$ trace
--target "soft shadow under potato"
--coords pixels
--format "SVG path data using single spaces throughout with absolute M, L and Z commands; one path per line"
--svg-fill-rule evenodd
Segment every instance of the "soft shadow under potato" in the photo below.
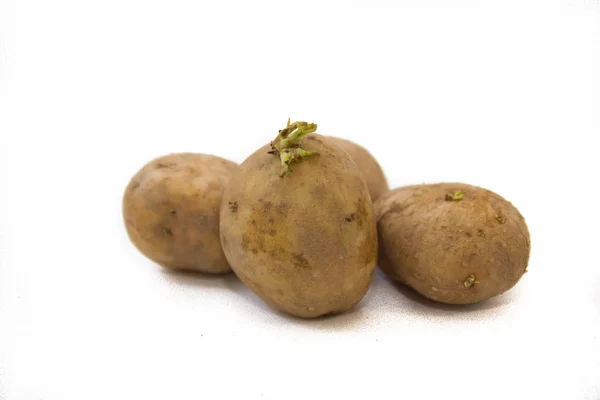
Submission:
M 218 274 L 210 274 L 184 270 L 180 270 L 160 268 L 159 272 L 164 276 L 167 281 L 181 285 L 202 288 L 216 288 L 235 291 L 241 290 L 245 290 L 245 286 L 234 273 Z
M 409 286 L 399 282 L 383 274 L 383 278 L 393 285 L 396 290 L 411 301 L 411 309 L 418 314 L 427 314 L 437 316 L 443 315 L 450 316 L 454 313 L 470 313 L 479 311 L 496 309 L 508 306 L 512 301 L 511 293 L 507 293 L 480 302 L 465 305 L 455 304 L 440 303 L 425 297 Z
M 162 268 L 160 272 L 169 282 L 180 285 L 196 288 L 200 290 L 222 290 L 225 292 L 234 294 L 237 297 L 242 298 L 244 306 L 250 305 L 271 313 L 271 309 L 261 300 L 254 295 L 240 280 L 234 273 L 220 274 L 209 274 L 190 271 L 166 269 Z

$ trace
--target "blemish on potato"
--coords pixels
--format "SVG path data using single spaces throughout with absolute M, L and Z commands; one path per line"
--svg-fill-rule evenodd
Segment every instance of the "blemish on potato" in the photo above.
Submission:
M 263 211 L 264 213 L 268 213 L 271 209 L 272 207 L 272 203 L 270 202 L 264 202 L 263 205 Z
M 312 197 L 316 202 L 321 203 L 324 201 L 328 191 L 325 185 L 318 185 L 310 192 Z
M 159 162 L 156 165 L 156 169 L 169 168 L 170 168 L 174 165 L 165 163 Z
M 234 202 L 228 202 L 229 207 L 231 212 L 236 212 L 238 208 L 238 204 L 237 201 L 232 201 Z
M 247 234 L 244 234 L 242 237 L 242 241 L 241 246 L 244 251 L 248 249 L 249 242 L 250 242 L 249 238 Z
M 277 210 L 277 214 L 279 215 L 286 216 L 290 208 L 290 206 L 288 203 L 282 202 L 283 203 L 279 203 L 276 209 Z
M 480 229 L 479 231 L 478 229 L 477 236 L 481 237 L 485 237 L 485 235 L 484 231 Z
M 168 228 L 163 226 L 161 229 L 162 234 L 165 236 L 173 237 L 173 233 L 172 230 Z
M 177 213 L 177 211 L 175 210 L 170 210 L 169 213 L 172 217 L 176 217 Z
M 495 216 L 495 219 L 501 224 L 505 224 L 506 222 L 506 218 L 498 214 L 498 215 Z
M 303 253 L 299 254 L 298 254 L 293 257 L 293 262 L 295 266 L 301 268 L 305 269 L 310 267 L 308 260 L 304 257 Z

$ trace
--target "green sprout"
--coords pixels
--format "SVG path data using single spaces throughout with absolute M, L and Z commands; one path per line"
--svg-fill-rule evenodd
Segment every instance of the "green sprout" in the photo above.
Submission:
M 477 280 L 474 274 L 470 274 L 463 282 L 463 286 L 466 288 L 470 288 L 474 286 L 475 284 L 479 284 L 480 282 L 481 281 Z
M 447 201 L 459 201 L 463 199 L 464 197 L 464 192 L 460 191 L 455 191 L 457 192 L 446 194 L 445 199 Z
M 318 154 L 318 153 L 302 149 L 300 145 L 303 139 L 309 134 L 315 132 L 317 128 L 317 124 L 300 121 L 290 123 L 289 117 L 285 128 L 281 130 L 275 140 L 271 144 L 271 150 L 268 154 L 279 155 L 281 166 L 281 177 L 283 177 L 291 171 L 291 164 L 297 163 L 306 158 Z

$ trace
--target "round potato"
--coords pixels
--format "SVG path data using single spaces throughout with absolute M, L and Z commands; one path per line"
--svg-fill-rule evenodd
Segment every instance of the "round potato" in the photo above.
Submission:
M 220 244 L 219 231 L 219 212 L 223 191 L 237 165 L 230 161 L 211 155 L 187 153 L 180 153 L 157 158 L 146 165 L 132 178 L 126 189 L 123 200 L 123 214 L 126 228 L 131 241 L 143 254 L 163 267 L 197 271 L 208 273 L 222 273 L 231 271 Z
M 367 291 L 373 276 L 377 254 L 376 224 L 367 188 L 357 168 L 348 154 L 315 133 L 301 141 L 292 141 L 291 146 L 266 145 L 247 158 L 233 176 L 223 198 L 220 221 L 221 242 L 225 253 L 234 271 L 249 288 L 272 307 L 300 317 L 313 317 L 348 310 L 361 300 Z M 293 137 L 302 126 L 294 123 L 282 131 L 293 130 L 289 137 Z M 315 131 L 316 124 L 312 126 L 309 132 Z
M 500 196 L 486 189 L 459 183 L 442 183 L 398 188 L 382 196 L 375 205 L 377 217 L 379 246 L 379 265 L 389 276 L 408 285 L 426 297 L 443 303 L 458 304 L 474 303 L 501 294 L 514 286 L 525 272 L 528 264 L 530 245 L 529 233 L 523 217 L 513 205 Z
M 386 178 L 380 165 L 367 149 L 351 141 L 335 137 L 328 136 L 327 139 L 344 149 L 351 157 L 357 166 L 366 182 L 370 196 L 373 202 L 377 200 L 381 194 L 389 191 L 389 187 Z

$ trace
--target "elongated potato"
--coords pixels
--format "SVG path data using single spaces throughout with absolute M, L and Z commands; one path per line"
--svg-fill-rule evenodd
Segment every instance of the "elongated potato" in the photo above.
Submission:
M 500 294 L 513 287 L 525 272 L 528 264 L 530 245 L 529 233 L 523 217 L 513 205 L 498 195 L 486 189 L 459 183 L 435 184 L 411 186 L 398 188 L 382 196 L 375 205 L 378 224 L 379 252 L 379 266 L 391 277 L 410 286 L 426 297 L 441 302 L 455 304 L 467 304 L 487 299 Z
M 224 195 L 221 209 L 220 230 L 223 249 L 234 271 L 249 288 L 272 307 L 300 317 L 313 317 L 348 310 L 361 300 L 367 291 L 375 269 L 377 246 L 375 219 L 366 185 L 350 156 L 318 134 L 302 137 L 317 128 L 315 124 L 295 123 L 284 129 L 273 145 L 263 146 L 245 160 L 235 173 Z
M 197 271 L 208 273 L 223 273 L 231 270 L 221 248 L 219 234 L 219 211 L 223 191 L 237 165 L 230 161 L 211 155 L 187 153 L 179 153 L 158 158 L 145 165 L 131 180 L 126 189 L 123 200 L 123 214 L 126 228 L 132 242 L 143 254 L 163 267 Z
M 387 180 L 380 165 L 367 149 L 351 141 L 345 139 L 329 136 L 327 136 L 327 139 L 344 149 L 351 157 L 357 166 L 366 182 L 370 196 L 374 203 L 382 193 L 389 191 Z

